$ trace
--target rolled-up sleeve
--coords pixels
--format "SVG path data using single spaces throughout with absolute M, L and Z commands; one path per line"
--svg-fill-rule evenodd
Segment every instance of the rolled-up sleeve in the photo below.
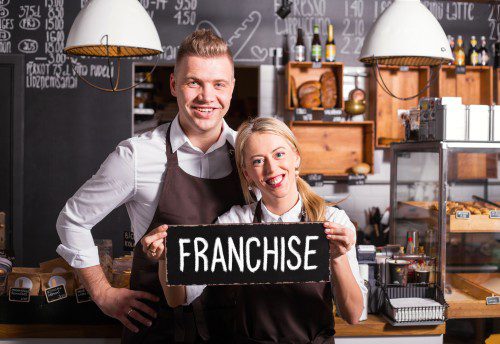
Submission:
M 366 301 L 368 293 L 368 290 L 360 274 L 358 261 L 356 256 L 355 245 L 353 245 L 347 253 L 348 262 L 351 270 L 361 291 L 363 298 L 363 304 L 366 305 Z M 337 209 L 331 213 L 330 216 L 327 216 L 327 220 L 344 226 L 352 230 L 356 235 L 356 231 L 355 227 L 345 212 L 345 211 Z M 362 312 L 362 317 L 366 313 Z
M 73 268 L 82 268 L 99 265 L 98 251 L 93 240 L 91 229 L 114 209 L 132 198 L 135 191 L 135 163 L 133 145 L 129 140 L 122 142 L 107 158 L 96 173 L 69 199 L 59 215 L 56 226 L 61 243 L 56 250 Z

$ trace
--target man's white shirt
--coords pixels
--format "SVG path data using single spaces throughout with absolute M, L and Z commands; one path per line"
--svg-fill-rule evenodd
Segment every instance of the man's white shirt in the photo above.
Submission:
M 56 226 L 61 242 L 56 251 L 74 268 L 82 268 L 99 265 L 98 251 L 93 240 L 91 229 L 114 209 L 120 205 L 125 204 L 130 220 L 136 244 L 147 231 L 155 213 L 163 187 L 163 180 L 167 165 L 166 148 L 166 134 L 169 124 L 165 124 L 139 136 L 122 141 L 103 163 L 99 169 L 68 201 L 58 217 Z M 233 146 L 237 135 L 224 120 L 221 136 L 205 153 L 191 143 L 181 128 L 177 116 L 171 124 L 170 137 L 173 151 L 177 153 L 180 168 L 189 174 L 199 178 L 216 179 L 221 178 L 231 173 L 232 168 L 228 155 L 226 140 Z M 188 287 L 188 304 L 192 301 Z

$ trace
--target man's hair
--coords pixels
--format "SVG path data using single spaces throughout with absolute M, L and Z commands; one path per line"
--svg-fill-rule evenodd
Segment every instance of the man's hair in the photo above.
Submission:
M 187 56 L 195 56 L 207 58 L 226 56 L 228 57 L 232 65 L 234 65 L 232 52 L 225 41 L 210 30 L 206 29 L 200 29 L 193 32 L 183 40 L 178 50 L 176 60 L 176 65 L 179 64 L 182 59 Z

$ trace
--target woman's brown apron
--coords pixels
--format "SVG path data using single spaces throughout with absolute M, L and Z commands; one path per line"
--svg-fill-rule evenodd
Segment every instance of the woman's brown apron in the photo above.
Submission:
M 325 343 L 334 344 L 334 325 L 332 309 L 333 303 L 330 283 L 299 283 L 295 284 L 273 284 L 241 286 L 237 296 L 236 343 L 310 343 L 314 344 Z M 253 223 L 260 223 L 262 219 L 261 201 L 256 206 Z M 304 213 L 301 218 L 301 222 L 305 221 Z
M 201 295 L 189 306 L 170 308 L 167 304 L 158 277 L 158 263 L 149 259 L 143 251 L 140 240 L 134 249 L 134 255 L 130 286 L 132 290 L 146 291 L 159 297 L 161 302 L 155 303 L 141 300 L 157 311 L 158 317 L 154 319 L 151 327 L 146 327 L 133 320 L 140 330 L 137 334 L 123 328 L 122 343 L 130 344 L 143 343 L 197 343 L 202 342 L 227 343 L 232 342 L 234 324 L 235 288 L 223 286 L 214 286 L 206 287 Z M 218 179 L 204 179 L 189 175 L 179 167 L 177 153 L 172 152 L 169 126 L 166 136 L 167 167 L 163 183 L 163 187 L 154 217 L 146 233 L 163 224 L 171 225 L 186 224 L 205 224 L 212 223 L 234 205 L 243 205 L 244 202 L 234 158 L 234 148 L 226 142 L 233 170 L 228 176 Z

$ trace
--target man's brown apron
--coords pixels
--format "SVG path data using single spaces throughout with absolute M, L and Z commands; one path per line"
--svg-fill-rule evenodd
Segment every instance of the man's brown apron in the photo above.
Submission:
M 334 344 L 334 325 L 332 309 L 332 295 L 330 283 L 277 284 L 251 285 L 240 287 L 237 298 L 236 338 L 235 342 L 248 344 L 261 343 L 309 343 L 314 344 L 325 343 Z M 262 218 L 261 202 L 259 201 L 256 207 L 253 223 L 260 223 Z M 301 222 L 305 221 L 304 213 L 301 218 Z
M 190 306 L 171 308 L 167 305 L 158 277 L 158 263 L 147 258 L 139 241 L 134 249 L 134 255 L 130 286 L 132 290 L 146 291 L 159 297 L 161 302 L 153 303 L 141 300 L 157 311 L 158 317 L 154 319 L 151 327 L 144 326 L 133 320 L 141 330 L 136 334 L 124 328 L 121 343 L 188 343 L 209 341 L 216 343 L 227 343 L 232 342 L 234 323 L 235 287 L 215 286 L 206 287 L 202 294 Z M 234 150 L 230 144 L 226 142 L 233 170 L 228 176 L 218 179 L 205 179 L 191 176 L 179 167 L 177 153 L 172 152 L 169 126 L 166 136 L 167 169 L 164 178 L 162 191 L 154 217 L 146 233 L 163 224 L 171 225 L 186 224 L 205 224 L 212 223 L 234 205 L 243 205 L 244 202 L 234 158 Z

